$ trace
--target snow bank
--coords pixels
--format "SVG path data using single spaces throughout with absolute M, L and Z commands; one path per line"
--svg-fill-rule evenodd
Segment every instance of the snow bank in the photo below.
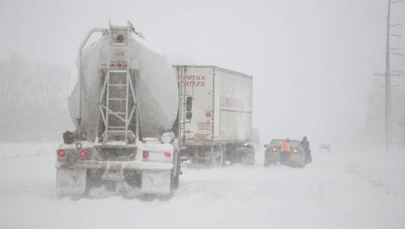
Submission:
M 56 153 L 56 149 L 58 146 L 57 142 L 53 144 L 45 143 L 39 143 L 35 144 L 31 143 L 23 143 L 15 144 L 11 143 L 9 144 L 0 144 L 0 160 L 31 157 L 49 157 L 54 153 Z
M 391 152 L 383 152 L 362 152 L 346 153 L 339 155 L 334 155 L 333 158 L 337 157 L 341 161 L 348 165 L 349 171 L 362 179 L 367 181 L 375 188 L 382 190 L 388 195 L 398 195 L 405 198 L 405 180 L 403 176 L 405 173 L 405 153 Z

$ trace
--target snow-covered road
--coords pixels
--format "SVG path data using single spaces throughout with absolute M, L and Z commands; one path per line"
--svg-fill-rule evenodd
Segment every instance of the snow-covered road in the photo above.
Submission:
M 147 201 L 136 199 L 125 199 L 118 196 L 112 196 L 101 199 L 88 199 L 72 200 L 68 198 L 58 200 L 55 196 L 55 152 L 56 144 L 2 144 L 0 148 L 0 228 L 76 228 L 247 228 L 405 228 L 405 178 L 405 155 L 401 154 L 363 153 L 350 154 L 334 152 L 328 155 L 314 153 L 314 162 L 303 169 L 297 169 L 280 166 L 263 168 L 262 153 L 259 152 L 257 166 L 249 167 L 238 165 L 223 168 L 207 169 L 184 168 L 180 186 L 173 198 L 168 201 L 155 200 Z

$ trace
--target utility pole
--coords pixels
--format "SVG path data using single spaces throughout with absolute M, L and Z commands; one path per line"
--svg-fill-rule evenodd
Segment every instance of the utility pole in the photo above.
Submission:
M 401 47 L 391 48 L 390 40 L 391 36 L 397 37 L 401 37 L 403 34 L 398 34 L 392 33 L 391 29 L 394 27 L 400 27 L 402 30 L 402 24 L 391 24 L 391 5 L 395 3 L 402 3 L 402 0 L 388 0 L 387 15 L 386 41 L 386 57 L 385 62 L 386 60 L 384 79 L 385 77 L 385 136 L 386 150 L 390 150 L 392 147 L 392 89 L 393 85 L 392 84 L 392 76 L 400 76 L 401 71 L 392 71 L 390 66 L 391 60 L 391 55 L 404 55 L 400 51 L 401 51 Z
M 386 150 L 390 150 L 392 142 L 392 117 L 391 92 L 391 85 L 390 62 L 390 44 L 391 18 L 390 20 L 391 12 L 391 7 L 392 1 L 388 0 L 387 16 L 387 20 L 386 43 L 386 53 L 385 80 L 385 136 Z

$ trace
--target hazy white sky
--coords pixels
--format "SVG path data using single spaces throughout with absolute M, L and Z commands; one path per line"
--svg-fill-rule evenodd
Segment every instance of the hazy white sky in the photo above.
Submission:
M 88 30 L 94 27 L 108 27 L 108 20 L 117 25 L 124 24 L 130 19 L 136 29 L 144 34 L 147 40 L 164 50 L 174 64 L 205 64 L 216 65 L 249 74 L 254 76 L 254 126 L 260 127 L 262 140 L 287 136 L 300 139 L 304 134 L 316 142 L 335 142 L 336 138 L 344 139 L 350 137 L 349 133 L 360 127 L 366 114 L 366 98 L 374 72 L 384 72 L 385 25 L 386 0 L 277 0 L 225 1 L 215 0 L 193 1 L 179 0 L 167 1 L 163 0 L 93 1 L 72 0 L 68 1 L 52 0 L 0 0 L 0 25 L 2 32 L 0 38 L 0 55 L 4 56 L 11 52 L 15 52 L 33 61 L 39 60 L 53 64 L 71 66 L 75 60 L 78 47 Z

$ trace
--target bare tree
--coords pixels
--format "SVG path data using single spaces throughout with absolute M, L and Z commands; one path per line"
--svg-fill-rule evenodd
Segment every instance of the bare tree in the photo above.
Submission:
M 0 78 L 1 82 L 0 87 L 0 141 L 25 141 L 29 140 L 33 141 L 50 139 L 55 140 L 57 133 L 61 133 L 69 121 L 69 117 L 66 100 L 66 93 L 68 82 L 68 69 L 39 62 L 34 64 L 15 54 L 11 54 L 10 56 L 0 59 Z

